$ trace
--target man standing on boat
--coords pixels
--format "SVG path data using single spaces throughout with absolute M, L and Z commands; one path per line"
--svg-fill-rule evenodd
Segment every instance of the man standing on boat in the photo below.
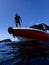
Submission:
M 21 27 L 21 23 L 22 21 L 20 16 L 16 13 L 15 20 L 16 27 L 20 27 L 19 26 Z

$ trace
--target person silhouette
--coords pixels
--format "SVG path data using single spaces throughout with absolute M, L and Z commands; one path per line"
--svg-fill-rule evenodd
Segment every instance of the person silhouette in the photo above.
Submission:
M 21 18 L 16 12 L 16 15 L 14 19 L 15 19 L 15 20 L 16 27 L 20 27 L 19 26 L 21 27 L 21 22 L 22 22 Z

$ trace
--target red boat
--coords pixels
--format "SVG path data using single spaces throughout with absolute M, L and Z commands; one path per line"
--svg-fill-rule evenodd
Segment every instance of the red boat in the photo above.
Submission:
M 9 27 L 8 30 L 8 32 L 14 36 L 15 36 L 21 41 L 30 41 L 35 40 L 44 41 L 48 41 L 49 39 L 49 34 L 46 32 L 45 31 L 33 28 L 15 28 Z

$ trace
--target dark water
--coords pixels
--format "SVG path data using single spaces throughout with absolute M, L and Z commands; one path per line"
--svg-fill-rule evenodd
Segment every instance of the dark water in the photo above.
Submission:
M 0 43 L 0 65 L 49 65 L 49 42 L 43 42 L 45 43 L 39 42 L 41 43 L 37 42 L 24 42 L 26 43 L 22 42 L 21 43 L 19 42 L 20 43 L 16 42 L 3 42 L 5 43 Z

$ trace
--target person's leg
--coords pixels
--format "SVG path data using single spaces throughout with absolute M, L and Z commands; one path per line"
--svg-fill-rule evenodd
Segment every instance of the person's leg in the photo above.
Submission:
M 16 23 L 16 27 L 18 27 L 18 23 Z
M 19 25 L 21 28 L 21 23 L 19 21 Z

